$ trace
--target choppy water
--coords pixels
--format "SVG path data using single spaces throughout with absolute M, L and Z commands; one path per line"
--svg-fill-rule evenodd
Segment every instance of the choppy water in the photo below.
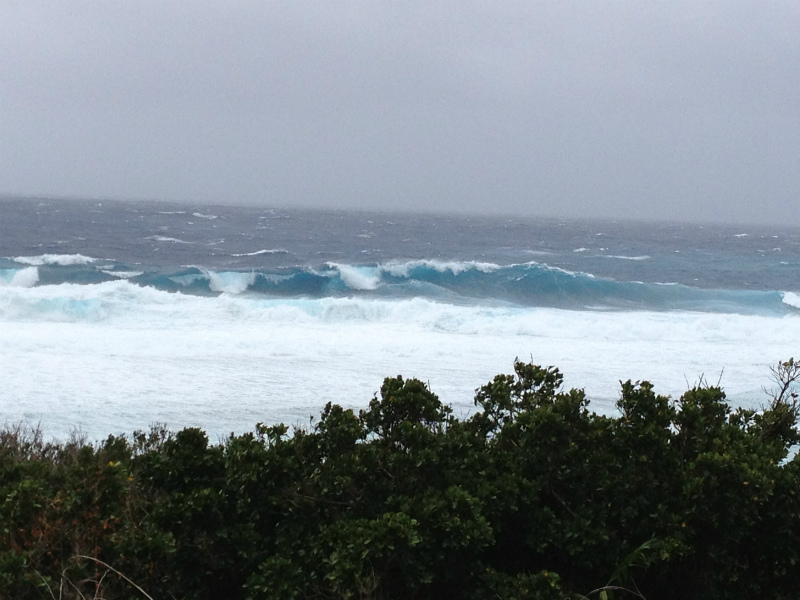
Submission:
M 569 385 L 586 388 L 597 410 L 613 410 L 620 379 L 651 379 L 661 392 L 676 395 L 703 374 L 715 383 L 719 376 L 734 402 L 761 403 L 769 364 L 796 354 L 800 320 L 800 229 L 305 211 L 154 203 L 20 200 L 0 200 L 0 366 L 4 372 L 0 407 L 6 420 L 42 421 L 47 431 L 60 435 L 77 425 L 94 437 L 166 421 L 170 426 L 199 425 L 216 434 L 250 429 L 256 421 L 304 422 L 328 401 L 364 407 L 386 375 L 419 376 L 460 412 L 471 409 L 473 390 L 497 373 L 508 371 L 515 356 L 562 367 Z

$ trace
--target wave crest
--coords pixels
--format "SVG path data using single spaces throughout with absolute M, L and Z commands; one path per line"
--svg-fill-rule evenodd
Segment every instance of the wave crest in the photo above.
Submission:
M 800 309 L 800 295 L 796 293 L 792 292 L 782 292 L 782 299 L 783 303 L 794 308 Z
M 380 282 L 380 273 L 378 268 L 370 267 L 362 267 L 333 263 L 328 263 L 328 266 L 338 271 L 339 276 L 344 284 L 350 289 L 361 291 L 377 289 Z
M 83 265 L 92 263 L 100 259 L 85 256 L 80 254 L 45 254 L 36 256 L 21 256 L 10 259 L 19 264 L 23 264 L 33 266 L 53 265 L 58 266 L 68 266 Z
M 467 271 L 474 270 L 484 273 L 490 273 L 502 268 L 501 266 L 493 263 L 480 262 L 474 261 L 448 261 L 426 260 L 416 260 L 418 261 L 396 262 L 392 262 L 384 264 L 380 266 L 381 271 L 396 277 L 410 277 L 413 269 L 424 268 L 431 269 L 440 273 L 450 272 L 454 275 L 458 275 Z
M 573 272 L 538 262 L 504 265 L 474 261 L 420 260 L 366 264 L 326 263 L 323 267 L 289 266 L 244 271 L 232 270 L 214 270 L 199 266 L 187 266 L 178 271 L 132 269 L 123 264 L 89 264 L 97 259 L 76 255 L 43 255 L 39 257 L 19 257 L 30 262 L 57 265 L 40 272 L 33 266 L 28 269 L 7 269 L 0 274 L 0 283 L 4 286 L 26 287 L 74 284 L 90 285 L 124 278 L 135 284 L 170 292 L 182 292 L 201 296 L 249 293 L 268 298 L 335 298 L 354 296 L 393 299 L 421 298 L 454 304 L 509 305 L 524 307 L 548 307 L 578 310 L 631 310 L 729 312 L 733 313 L 784 315 L 800 309 L 800 293 L 775 291 L 702 289 L 680 284 L 667 284 L 620 281 L 595 276 L 591 273 Z
M 38 267 L 33 266 L 21 269 L 0 269 L 0 285 L 15 287 L 27 288 L 35 286 L 39 280 L 39 276 Z

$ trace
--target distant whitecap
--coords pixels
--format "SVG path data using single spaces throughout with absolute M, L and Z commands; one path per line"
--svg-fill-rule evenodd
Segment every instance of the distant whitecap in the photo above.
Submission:
M 150 236 L 144 239 L 152 240 L 160 242 L 176 243 L 185 244 L 189 244 L 194 243 L 172 237 L 164 236 L 156 235 L 158 236 Z
M 605 255 L 606 258 L 610 258 L 623 260 L 638 261 L 642 261 L 649 260 L 651 257 L 647 255 L 636 256 L 614 255 Z
M 36 256 L 21 256 L 11 259 L 16 263 L 34 266 L 52 265 L 65 266 L 88 264 L 92 263 L 98 260 L 98 259 L 77 254 L 45 254 Z
M 289 252 L 284 249 L 264 249 L 256 251 L 247 253 L 234 253 L 230 256 L 236 257 L 240 257 L 255 256 L 267 254 L 286 254 Z

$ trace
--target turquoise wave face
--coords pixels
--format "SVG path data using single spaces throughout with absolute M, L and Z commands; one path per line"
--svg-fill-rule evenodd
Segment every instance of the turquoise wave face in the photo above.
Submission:
M 369 297 L 386 300 L 416 297 L 457 304 L 486 304 L 531 307 L 551 307 L 575 310 L 616 310 L 693 311 L 750 314 L 781 315 L 797 311 L 794 295 L 775 290 L 718 290 L 697 288 L 681 284 L 620 281 L 597 277 L 587 273 L 572 272 L 535 262 L 506 265 L 476 262 L 450 262 L 426 260 L 359 265 L 328 263 L 315 267 L 290 267 L 267 270 L 234 271 L 212 270 L 197 266 L 148 272 L 138 271 L 124 264 L 88 259 L 84 261 L 65 261 L 0 270 L 0 285 L 22 287 L 69 284 L 87 285 L 123 279 L 135 284 L 165 291 L 196 295 L 243 294 L 282 298 Z

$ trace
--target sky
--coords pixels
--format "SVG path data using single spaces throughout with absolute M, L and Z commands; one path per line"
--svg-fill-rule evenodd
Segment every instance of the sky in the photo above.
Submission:
M 800 223 L 800 3 L 795 0 L 625 0 L 493 0 L 313 1 L 103 0 L 0 0 L 0 195 L 149 199 L 276 206 L 443 211 L 577 217 Z

